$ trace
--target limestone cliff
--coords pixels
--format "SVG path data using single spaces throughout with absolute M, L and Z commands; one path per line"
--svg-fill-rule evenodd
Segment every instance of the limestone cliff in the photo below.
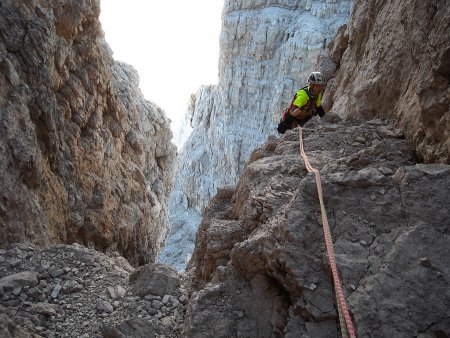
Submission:
M 291 101 L 294 91 L 305 82 L 309 71 L 313 68 L 320 51 L 325 48 L 324 44 L 334 36 L 338 27 L 347 21 L 351 6 L 351 1 L 287 1 L 248 0 L 244 1 L 225 1 L 224 6 L 220 39 L 219 84 L 207 91 L 203 89 L 199 92 L 194 104 L 190 122 L 194 130 L 180 157 L 182 167 L 179 176 L 184 177 L 188 171 L 191 178 L 189 182 L 183 181 L 176 187 L 187 194 L 190 206 L 201 212 L 219 186 L 236 183 L 244 164 L 255 147 L 264 142 L 268 134 L 273 134 L 274 127 L 273 114 L 279 112 L 282 107 Z
M 199 223 L 195 221 L 219 186 L 236 184 L 244 165 L 253 149 L 263 143 L 267 136 L 274 133 L 277 120 L 283 107 L 291 102 L 293 94 L 298 88 L 304 85 L 309 72 L 313 69 L 317 58 L 342 24 L 346 23 L 350 14 L 351 0 L 331 1 L 243 0 L 224 2 L 220 40 L 219 85 L 201 88 L 193 97 L 184 129 L 193 129 L 178 157 L 179 168 L 171 200 L 172 234 L 162 260 L 181 268 L 188 254 L 179 250 L 189 246 Z
M 72 0 L 40 1 L 1 0 L 0 6 L 0 246 L 4 247 L 11 243 L 29 241 L 41 245 L 78 242 L 102 251 L 110 249 L 118 251 L 135 265 L 153 260 L 167 231 L 167 197 L 171 186 L 175 149 L 170 143 L 171 135 L 168 119 L 156 105 L 144 99 L 138 87 L 139 77 L 131 66 L 115 62 L 105 41 L 98 18 L 100 9 L 99 0 L 76 1 Z
M 420 160 L 429 163 L 450 163 L 450 0 L 425 1 L 393 1 L 388 4 L 383 2 L 358 0 L 354 2 L 354 7 L 349 25 L 340 32 L 331 49 L 331 58 L 339 67 L 334 83 L 329 89 L 330 101 L 335 111 L 346 117 L 361 119 L 369 119 L 375 117 L 394 117 L 397 121 L 397 125 L 405 131 L 407 138 L 413 142 Z

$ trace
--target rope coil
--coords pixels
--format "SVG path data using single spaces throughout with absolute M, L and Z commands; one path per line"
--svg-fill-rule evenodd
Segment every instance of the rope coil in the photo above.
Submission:
M 336 264 L 334 250 L 327 216 L 323 200 L 323 195 L 321 181 L 320 172 L 311 165 L 307 156 L 304 150 L 302 134 L 302 128 L 299 126 L 299 136 L 300 152 L 308 172 L 315 174 L 316 183 L 319 197 L 322 219 L 323 229 L 327 253 L 332 273 L 336 294 L 336 301 L 338 309 L 339 319 L 342 336 L 344 338 L 356 338 L 355 330 L 349 313 L 344 294 L 339 277 Z

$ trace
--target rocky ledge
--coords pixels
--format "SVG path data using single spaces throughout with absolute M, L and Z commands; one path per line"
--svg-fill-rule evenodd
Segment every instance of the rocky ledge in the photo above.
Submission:
M 416 164 L 414 153 L 401 132 L 395 129 L 393 121 L 376 119 L 358 125 L 342 122 L 332 114 L 328 114 L 325 123 L 312 120 L 304 130 L 305 149 L 313 166 L 321 170 L 324 197 L 335 247 L 336 260 L 347 300 L 359 337 L 446 337 L 450 330 L 448 306 L 450 281 L 448 190 L 450 183 L 450 166 Z M 308 173 L 299 154 L 298 132 L 294 129 L 280 138 L 270 137 L 265 144 L 253 152 L 236 188 L 222 188 L 208 207 L 197 234 L 195 251 L 188 271 L 192 279 L 192 292 L 186 316 L 185 337 L 339 337 L 336 309 L 330 270 L 324 243 L 319 204 L 314 176 Z

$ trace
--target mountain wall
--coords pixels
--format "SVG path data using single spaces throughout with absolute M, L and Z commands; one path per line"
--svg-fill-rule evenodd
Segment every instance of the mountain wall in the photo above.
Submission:
M 305 84 L 308 74 L 314 67 L 317 58 L 342 24 L 346 23 L 350 14 L 352 0 L 335 1 L 246 0 L 224 2 L 220 40 L 219 81 L 217 86 L 203 87 L 193 96 L 184 128 L 192 131 L 178 157 L 178 172 L 171 198 L 171 235 L 160 260 L 174 265 L 181 269 L 193 248 L 192 241 L 197 228 L 200 214 L 220 186 L 236 184 L 245 163 L 253 149 L 264 142 L 267 136 L 274 133 L 283 107 L 290 103 L 296 90 Z
M 407 138 L 413 143 L 420 161 L 428 163 L 450 163 L 450 38 L 450 0 L 420 1 L 401 1 L 383 2 L 358 0 L 354 2 L 354 7 L 349 25 L 340 31 L 332 47 L 331 58 L 338 68 L 333 85 L 329 86 L 330 106 L 344 117 L 360 119 L 370 119 L 374 117 L 390 117 L 397 120 L 397 125 L 404 130 Z
M 77 242 L 102 251 L 117 250 L 133 264 L 141 264 L 154 259 L 166 234 L 168 226 L 167 201 L 172 182 L 175 154 L 175 147 L 170 143 L 171 135 L 168 119 L 156 105 L 144 99 L 138 87 L 140 79 L 133 67 L 113 61 L 112 53 L 105 41 L 98 18 L 100 10 L 99 0 L 74 1 L 70 0 L 40 1 L 1 0 L 0 5 L 0 187 L 0 246 L 5 247 L 14 242 L 31 242 L 44 246 L 54 243 L 70 243 Z
M 318 60 L 318 68 L 332 78 L 325 97 L 328 113 L 323 120 L 312 119 L 303 130 L 305 148 L 313 167 L 320 169 L 326 209 L 334 243 L 335 256 L 351 315 L 358 337 L 386 337 L 417 338 L 446 337 L 450 335 L 449 292 L 450 274 L 449 249 L 450 245 L 448 200 L 450 180 L 449 151 L 449 82 L 448 73 L 449 1 L 385 1 L 355 1 L 349 24 L 340 28 L 330 47 Z M 320 207 L 314 176 L 307 171 L 299 150 L 299 134 L 296 128 L 279 137 L 269 136 L 266 143 L 252 153 L 236 186 L 221 188 L 206 209 L 196 237 L 195 249 L 187 270 L 192 286 L 183 334 L 187 337 L 341 337 L 330 267 L 324 243 Z

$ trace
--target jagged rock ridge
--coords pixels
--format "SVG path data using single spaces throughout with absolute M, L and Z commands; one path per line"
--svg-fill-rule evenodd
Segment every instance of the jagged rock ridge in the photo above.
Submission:
M 133 67 L 113 61 L 111 51 L 105 42 L 98 18 L 100 10 L 99 0 L 79 1 L 31 1 L 6 0 L 0 3 L 0 168 L 0 246 L 4 247 L 11 243 L 29 241 L 42 245 L 78 242 L 102 250 L 117 250 L 134 264 L 152 261 L 159 250 L 168 228 L 167 196 L 172 182 L 175 148 L 170 142 L 171 134 L 168 120 L 160 108 L 144 99 L 138 87 L 139 79 Z
M 335 245 L 336 258 L 348 303 L 359 337 L 446 337 L 450 330 L 448 306 L 450 277 L 448 211 L 446 206 L 450 181 L 450 166 L 415 164 L 412 150 L 399 130 L 394 129 L 394 122 L 375 120 L 359 125 L 339 122 L 331 113 L 323 126 L 312 121 L 304 136 L 305 146 L 312 165 L 320 169 L 326 207 Z M 185 337 L 338 337 L 337 316 L 332 281 L 324 244 L 319 204 L 314 176 L 308 173 L 299 154 L 298 132 L 294 129 L 280 139 L 270 137 L 268 142 L 253 152 L 236 188 L 225 188 L 219 191 L 207 209 L 196 239 L 195 251 L 188 270 L 192 277 L 193 293 L 188 307 L 185 328 Z
M 351 1 L 280 1 L 246 0 L 242 1 L 225 1 L 222 17 L 222 28 L 220 38 L 219 85 L 201 88 L 193 98 L 186 120 L 186 129 L 193 130 L 178 157 L 179 168 L 171 198 L 171 218 L 172 233 L 161 260 L 182 268 L 190 250 L 179 250 L 193 245 L 191 240 L 198 226 L 199 215 L 220 186 L 236 184 L 244 165 L 253 149 L 264 142 L 267 136 L 273 134 L 279 114 L 284 106 L 291 102 L 293 94 L 298 88 L 304 85 L 308 74 L 313 68 L 317 58 L 342 24 L 346 23 L 350 14 Z

